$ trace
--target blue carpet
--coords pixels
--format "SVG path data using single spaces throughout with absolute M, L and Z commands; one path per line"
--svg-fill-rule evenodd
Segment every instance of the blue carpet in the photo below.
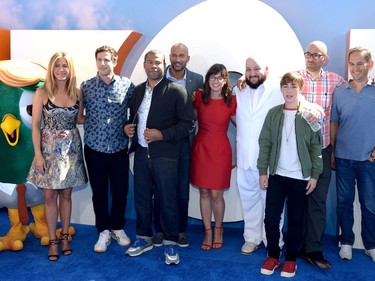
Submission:
M 29 234 L 24 244 L 24 248 L 21 252 L 0 251 L 0 280 L 46 280 L 61 281 L 76 280 L 98 281 L 111 280 L 191 280 L 195 281 L 202 280 L 208 281 L 213 280 L 286 280 L 280 276 L 280 269 L 271 276 L 264 276 L 260 274 L 260 268 L 266 256 L 266 251 L 263 246 L 252 255 L 246 256 L 240 254 L 240 249 L 243 243 L 242 230 L 238 228 L 224 227 L 224 247 L 219 250 L 204 251 L 199 248 L 203 238 L 202 226 L 189 224 L 188 235 L 192 244 L 187 248 L 180 248 L 181 263 L 176 266 L 168 266 L 164 264 L 163 247 L 156 248 L 138 257 L 129 257 L 124 254 L 127 247 L 121 247 L 113 240 L 107 251 L 100 254 L 93 252 L 93 246 L 97 238 L 95 226 L 81 225 L 73 225 L 77 232 L 71 243 L 73 254 L 67 257 L 60 255 L 60 259 L 56 262 L 51 262 L 47 260 L 48 247 L 39 246 L 39 241 Z M 338 257 L 337 241 L 336 237 L 324 236 L 325 256 L 333 265 L 332 269 L 325 271 L 310 265 L 302 260 L 297 260 L 298 266 L 297 274 L 292 280 L 334 280 L 339 281 L 348 280 L 352 281 L 375 280 L 375 263 L 361 250 L 353 250 L 353 259 L 349 261 L 343 261 Z M 0 236 L 6 235 L 9 225 L 6 211 L 2 209 L 0 213 Z M 135 234 L 135 220 L 128 220 L 125 229 L 128 235 L 133 239 Z

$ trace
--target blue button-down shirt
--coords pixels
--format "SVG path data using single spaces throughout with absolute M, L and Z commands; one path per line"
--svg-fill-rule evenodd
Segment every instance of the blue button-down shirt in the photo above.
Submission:
M 128 78 L 115 75 L 112 81 L 109 85 L 102 81 L 98 75 L 85 81 L 80 85 L 83 93 L 83 105 L 85 109 L 86 118 L 84 126 L 84 143 L 96 151 L 107 153 L 115 153 L 127 147 L 128 143 L 128 138 L 124 132 L 124 125 L 128 117 L 127 112 L 133 92 L 134 85 Z
M 187 72 L 185 69 L 185 72 L 184 77 L 180 80 L 177 79 L 172 76 L 171 77 L 170 70 L 171 66 L 168 66 L 166 70 L 166 78 L 173 82 L 177 82 L 178 83 L 184 87 L 186 87 L 186 78 Z
M 350 81 L 336 89 L 333 98 L 330 122 L 337 122 L 339 126 L 338 126 L 336 134 L 335 157 L 349 160 L 360 161 L 366 161 L 369 157 L 375 146 L 375 88 L 370 82 L 361 89 L 359 93 L 350 86 Z

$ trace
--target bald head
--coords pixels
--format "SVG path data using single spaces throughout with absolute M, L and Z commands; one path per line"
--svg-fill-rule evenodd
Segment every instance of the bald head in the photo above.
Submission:
M 177 78 L 176 76 L 177 76 L 181 77 L 185 72 L 185 70 L 186 66 L 190 59 L 188 48 L 185 44 L 181 43 L 175 43 L 171 48 L 170 55 L 169 55 L 171 66 L 171 75 Z
M 321 73 L 323 65 L 328 61 L 327 48 L 326 44 L 321 41 L 312 41 L 307 47 L 305 53 L 305 63 L 307 72 L 314 77 L 317 77 Z
M 312 48 L 316 49 L 317 51 L 318 49 L 320 53 L 324 55 L 327 55 L 328 54 L 328 50 L 326 44 L 324 42 L 320 41 L 315 41 L 311 42 L 308 46 L 307 49 Z
M 170 53 L 171 51 L 171 55 L 174 51 L 178 50 L 182 52 L 186 53 L 186 55 L 189 55 L 188 47 L 185 44 L 181 43 L 178 43 L 174 44 L 171 48 Z

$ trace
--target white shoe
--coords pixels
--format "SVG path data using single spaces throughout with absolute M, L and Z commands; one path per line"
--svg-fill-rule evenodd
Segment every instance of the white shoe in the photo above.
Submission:
M 242 247 L 241 249 L 241 253 L 245 255 L 248 255 L 253 253 L 254 251 L 260 246 L 252 242 L 245 242 Z
M 339 254 L 340 258 L 344 260 L 351 260 L 352 258 L 352 246 L 350 245 L 341 245 L 341 250 L 340 248 Z
M 107 250 L 107 246 L 111 243 L 111 233 L 109 230 L 105 230 L 101 232 L 100 232 L 98 240 L 95 245 L 94 247 L 94 251 L 99 253 L 104 252 Z
M 123 229 L 119 229 L 121 230 L 112 230 L 112 234 L 111 235 L 113 239 L 117 240 L 118 244 L 122 246 L 129 246 L 131 242 L 129 238 L 126 234 Z
M 371 249 L 369 250 L 365 250 L 365 253 L 372 258 L 372 261 L 375 262 L 375 249 Z

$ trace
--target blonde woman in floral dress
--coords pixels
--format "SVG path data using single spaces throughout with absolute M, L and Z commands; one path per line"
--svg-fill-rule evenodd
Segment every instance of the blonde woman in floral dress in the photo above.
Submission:
M 50 241 L 50 246 L 47 258 L 52 261 L 57 261 L 59 257 L 58 244 L 61 243 L 61 253 L 66 256 L 72 253 L 68 240 L 69 236 L 68 232 L 70 223 L 72 205 L 71 200 L 72 187 L 82 185 L 87 182 L 87 178 L 83 160 L 81 138 L 76 124 L 85 122 L 82 112 L 82 101 L 80 89 L 76 87 L 76 77 L 72 60 L 69 54 L 62 52 L 57 52 L 52 57 L 49 62 L 45 84 L 36 91 L 33 102 L 32 119 L 32 138 L 34 149 L 34 159 L 28 175 L 28 180 L 37 186 L 44 189 L 47 222 Z M 57 216 L 60 216 L 62 230 L 60 236 L 56 237 Z M 41 130 L 42 120 L 44 125 Z

